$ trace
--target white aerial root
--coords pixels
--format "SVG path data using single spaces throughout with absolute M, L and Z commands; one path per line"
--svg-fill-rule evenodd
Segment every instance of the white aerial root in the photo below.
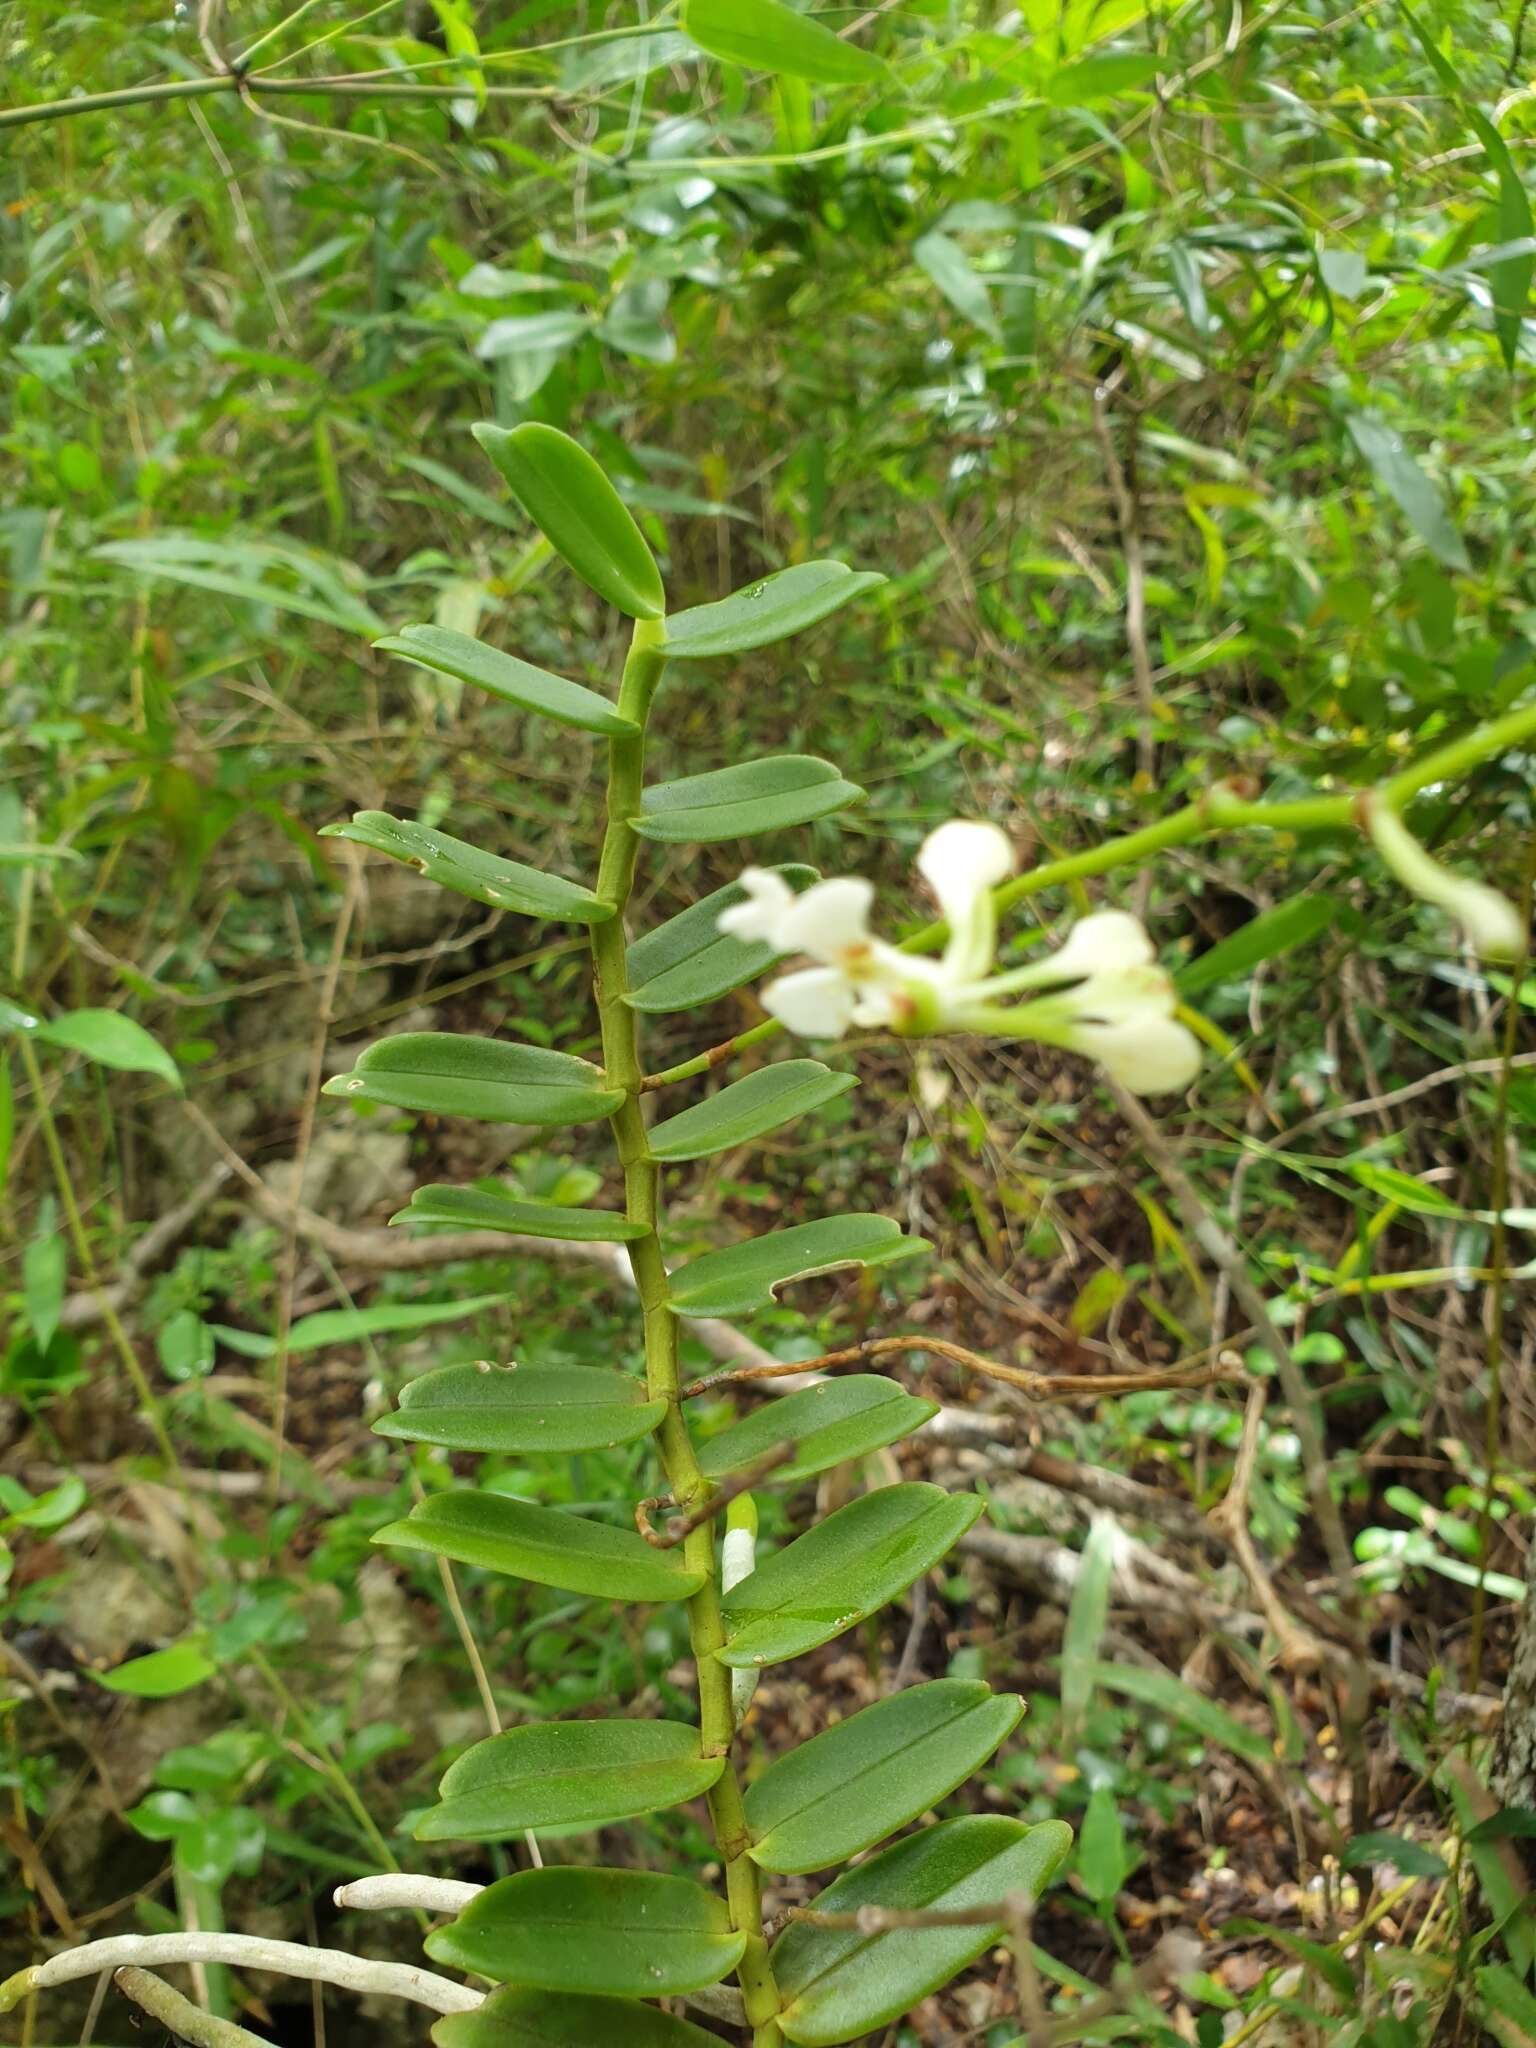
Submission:
M 394 1873 L 368 1876 L 339 1886 L 333 1896 L 337 1907 L 359 1910 L 384 1910 L 400 1908 L 418 1908 L 431 1913 L 458 1913 L 485 1888 L 477 1884 L 408 1873 Z

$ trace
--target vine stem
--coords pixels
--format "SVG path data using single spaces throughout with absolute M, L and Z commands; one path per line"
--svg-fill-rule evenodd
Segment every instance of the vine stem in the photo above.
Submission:
M 628 988 L 624 918 L 633 885 L 639 842 L 632 823 L 641 806 L 647 717 L 664 665 L 661 621 L 636 621 L 616 709 L 639 730 L 610 740 L 606 817 L 596 893 L 614 914 L 591 927 L 591 944 L 605 1068 L 609 1085 L 625 1093 L 610 1121 L 624 1175 L 626 1216 L 646 1233 L 626 1246 L 642 1311 L 647 1392 L 668 1404 L 657 1434 L 661 1459 L 673 1498 L 686 1518 L 709 1492 L 683 1415 L 676 1324 L 670 1308 L 660 1236 L 663 1208 L 660 1165 L 650 1156 L 639 1099 L 643 1084 L 637 1016 L 624 999 Z M 746 1853 L 748 1837 L 740 1783 L 731 1753 L 735 1731 L 729 1673 L 714 1655 L 724 1641 L 712 1522 L 705 1518 L 685 1536 L 684 1558 L 704 1579 L 687 1604 L 691 1648 L 696 1664 L 703 1755 L 725 1758 L 725 1771 L 707 1796 L 734 1929 L 747 1939 L 737 1973 L 755 2048 L 783 2048 L 777 2015 L 781 2007 L 764 1936 L 758 1870 Z

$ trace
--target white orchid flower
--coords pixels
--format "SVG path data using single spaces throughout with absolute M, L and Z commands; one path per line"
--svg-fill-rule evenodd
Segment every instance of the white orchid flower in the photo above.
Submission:
M 1526 945 L 1526 930 L 1517 905 L 1488 885 L 1459 875 L 1437 862 L 1408 830 L 1396 812 L 1383 801 L 1370 802 L 1366 812 L 1367 831 L 1386 865 L 1416 896 L 1446 912 L 1461 925 L 1479 957 L 1509 960 L 1519 957 Z
M 1111 909 L 1081 918 L 1054 955 L 995 975 L 996 917 L 992 891 L 1011 871 L 1014 855 L 1006 835 L 989 823 L 953 819 L 927 836 L 916 864 L 938 900 L 950 932 L 939 961 L 901 952 L 871 934 L 872 884 L 856 877 L 821 881 L 798 897 L 775 872 L 748 868 L 741 877 L 743 900 L 718 918 L 720 930 L 746 942 L 771 944 L 777 952 L 806 954 L 815 964 L 775 978 L 761 993 L 766 1010 L 801 1037 L 838 1039 L 853 1026 L 893 1029 L 912 1036 L 946 1030 L 1035 1039 L 1085 1054 L 1133 1092 L 1150 1095 L 1188 1086 L 1200 1069 L 1199 1040 L 1176 1018 L 1177 1000 L 1170 978 L 1156 965 L 1152 943 L 1138 919 Z M 1049 991 L 1020 1007 L 1000 999 L 1036 989 Z

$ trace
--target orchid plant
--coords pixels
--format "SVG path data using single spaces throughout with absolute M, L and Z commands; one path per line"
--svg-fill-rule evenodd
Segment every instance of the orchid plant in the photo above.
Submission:
M 652 1720 L 625 1714 L 500 1730 L 455 1758 L 415 1832 L 424 1842 L 486 1845 L 527 1864 L 485 1887 L 431 1876 L 381 1875 L 342 1888 L 344 1905 L 446 1913 L 425 1948 L 455 1975 L 222 1932 L 116 1938 L 69 1951 L 0 1985 L 0 2011 L 34 1990 L 117 1965 L 189 1959 L 245 1963 L 410 1998 L 436 2012 L 437 2048 L 707 2048 L 720 2041 L 674 2008 L 690 2000 L 756 2048 L 847 2043 L 898 2020 L 1006 1933 L 1016 1940 L 1071 1847 L 1068 1827 L 993 1811 L 925 1821 L 1009 1736 L 1024 1703 L 970 1678 L 918 1682 L 836 1723 L 745 1782 L 739 1736 L 762 1668 L 807 1655 L 878 1612 L 942 1560 L 983 1512 L 981 1500 L 918 1481 L 885 1482 L 868 1460 L 928 1422 L 935 1407 L 873 1371 L 814 1379 L 702 1441 L 692 1429 L 679 1338 L 692 1320 L 748 1316 L 808 1274 L 916 1259 L 927 1247 L 878 1213 L 823 1216 L 669 1264 L 665 1188 L 676 1169 L 763 1138 L 856 1085 L 815 1058 L 768 1060 L 714 1088 L 717 1070 L 783 1030 L 811 1040 L 963 1033 L 1063 1048 L 1140 1096 L 1187 1089 L 1200 1070 L 1201 1042 L 1141 922 L 1118 908 L 1083 915 L 1046 956 L 999 964 L 999 907 L 1216 829 L 1366 829 L 1390 872 L 1491 954 L 1517 958 L 1526 936 L 1512 904 L 1431 858 L 1400 816 L 1415 792 L 1536 733 L 1536 708 L 1523 707 L 1445 747 L 1375 793 L 1256 804 L 1227 788 L 1120 843 L 1019 875 L 999 825 L 956 818 L 926 837 L 916 863 L 943 923 L 895 944 L 872 931 L 873 884 L 791 863 L 756 867 L 652 931 L 629 931 L 637 872 L 650 847 L 740 842 L 835 815 L 863 795 L 831 762 L 779 755 L 659 783 L 646 781 L 647 723 L 669 665 L 723 662 L 812 626 L 883 580 L 830 560 L 798 564 L 715 603 L 672 614 L 648 541 L 595 461 L 562 432 L 531 424 L 476 431 L 499 475 L 566 564 L 633 625 L 616 700 L 437 624 L 406 626 L 383 650 L 607 743 L 608 773 L 601 857 L 591 885 L 517 864 L 421 824 L 370 810 L 329 829 L 477 902 L 587 931 L 602 1064 L 546 1047 L 433 1031 L 382 1039 L 326 1092 L 395 1111 L 549 1128 L 608 1121 L 623 1184 L 623 1208 L 560 1207 L 477 1186 L 420 1187 L 398 1221 L 613 1246 L 627 1260 L 640 1308 L 640 1369 L 462 1362 L 412 1379 L 379 1431 L 421 1447 L 419 1505 L 376 1533 L 380 1545 L 601 1601 L 679 1604 L 687 1611 L 697 1716 Z M 646 1440 L 664 1477 L 629 1529 L 458 1480 L 443 1456 L 566 1454 Z M 701 1799 L 708 1807 L 721 1883 L 693 1872 L 601 1867 L 570 1845 L 610 1824 Z M 640 1033 L 647 1017 L 700 1010 L 762 977 L 766 1023 L 664 1073 L 646 1073 Z M 759 1551 L 753 1489 L 791 1491 L 836 1466 L 853 1474 L 852 1498 L 770 1555 Z M 762 1880 L 835 1869 L 808 1916 L 767 1924 Z M 675 1109 L 671 1092 L 701 1078 L 713 1092 Z

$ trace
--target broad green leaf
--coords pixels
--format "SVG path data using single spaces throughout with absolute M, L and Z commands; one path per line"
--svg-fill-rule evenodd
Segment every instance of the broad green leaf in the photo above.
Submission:
M 176 1063 L 143 1026 L 114 1010 L 89 1008 L 69 1012 L 35 1027 L 35 1037 L 55 1046 L 72 1050 L 93 1062 L 118 1070 L 151 1073 L 179 1089 L 182 1085 Z
M 509 1984 L 494 1991 L 479 2008 L 439 2018 L 430 2029 L 435 2048 L 719 2048 L 718 2036 L 652 2007 L 630 2000 L 570 1992 L 553 1993 Z
M 449 1925 L 427 1936 L 426 1951 L 435 1961 L 482 1976 L 562 1992 L 668 1997 L 716 1983 L 734 1967 L 745 1948 L 745 1936 L 733 1933 L 725 1900 L 687 1878 L 635 1870 L 550 1867 L 519 1873 L 490 1885 Z
M 611 919 L 614 909 L 588 890 L 565 879 L 480 850 L 441 831 L 379 811 L 360 811 L 347 823 L 322 827 L 320 835 L 354 842 L 416 868 L 428 880 L 482 904 L 540 918 L 592 924 Z
M 669 1162 L 690 1160 L 717 1154 L 767 1134 L 857 1086 L 856 1075 L 836 1072 L 811 1059 L 795 1059 L 762 1069 L 730 1085 L 712 1097 L 654 1126 L 646 1143 L 653 1158 Z
M 491 1493 L 456 1490 L 432 1496 L 419 1504 L 406 1519 L 384 1526 L 371 1540 L 382 1545 L 415 1549 L 536 1583 L 606 1599 L 651 1602 L 684 1599 L 699 1589 L 705 1575 L 685 1564 L 680 1549 L 656 1549 L 635 1533 Z
M 648 1234 L 645 1226 L 616 1213 L 546 1201 L 532 1201 L 479 1187 L 432 1184 L 415 1189 L 408 1207 L 390 1218 L 391 1224 L 418 1223 L 442 1224 L 465 1230 L 492 1230 L 570 1242 L 631 1242 Z
M 34 1498 L 27 1496 L 17 1482 L 6 1481 L 6 1496 L 0 1498 L 4 1527 L 52 1530 L 71 1520 L 85 1506 L 88 1496 L 84 1482 L 72 1472 L 63 1480 Z M 19 1504 L 12 1505 L 8 1495 L 12 1485 L 22 1497 Z
M 1466 549 L 1446 510 L 1440 491 L 1411 456 L 1400 433 L 1372 414 L 1351 410 L 1344 414 L 1347 431 L 1380 484 L 1395 501 L 1415 531 L 1442 565 L 1466 571 L 1471 565 Z
M 633 736 L 639 729 L 629 718 L 621 717 L 608 700 L 588 688 L 494 648 L 468 634 L 435 625 L 414 624 L 375 642 L 375 646 L 424 668 L 468 682 L 524 709 L 570 727 L 610 737 Z
M 22 1256 L 22 1286 L 23 1304 L 33 1337 L 40 1350 L 47 1350 L 57 1329 L 64 1299 L 68 1267 L 67 1247 L 62 1233 L 55 1225 L 50 1201 L 40 1219 L 42 1230 L 27 1243 Z
M 805 823 L 856 803 L 865 793 L 859 786 L 845 780 L 833 765 L 812 756 L 768 757 L 645 789 L 639 816 L 631 821 L 636 832 L 649 840 L 679 844 L 703 844 L 744 837 Z
M 651 1432 L 665 1413 L 665 1401 L 647 1399 L 644 1382 L 627 1374 L 593 1366 L 496 1365 L 476 1362 L 448 1366 L 411 1380 L 402 1391 L 397 1412 L 383 1417 L 372 1426 L 382 1435 L 474 1452 L 565 1452 L 612 1447 Z
M 568 309 L 556 309 L 549 312 L 506 316 L 491 321 L 475 345 L 475 355 L 482 360 L 493 361 L 506 356 L 520 355 L 534 351 L 546 351 L 557 357 L 588 331 L 592 323 L 588 316 Z
M 795 11 L 780 0 L 685 0 L 682 27 L 689 39 L 708 54 L 752 70 L 789 74 L 828 84 L 858 84 L 883 75 L 885 67 L 877 56 L 838 36 L 822 22 Z
M 970 322 L 994 340 L 1000 340 L 999 321 L 986 284 L 972 267 L 960 245 L 942 230 L 934 230 L 915 240 L 912 250 L 914 260 L 936 286 L 945 299 Z
M 1291 898 L 1259 914 L 1177 971 L 1175 978 L 1180 993 L 1185 997 L 1225 981 L 1243 977 L 1259 964 L 1305 944 L 1324 931 L 1337 926 L 1348 912 L 1341 900 L 1324 892 L 1312 892 Z
M 972 1495 L 952 1495 L 928 1483 L 912 1482 L 888 1487 L 854 1500 L 769 1557 L 722 1599 L 727 1640 L 716 1656 L 729 1667 L 746 1669 L 798 1656 L 828 1640 L 886 1604 L 944 1556 L 981 1515 L 984 1503 Z
M 209 1657 L 200 1638 L 189 1638 L 163 1649 L 129 1660 L 109 1671 L 91 1673 L 102 1686 L 113 1692 L 140 1698 L 155 1699 L 167 1698 L 189 1690 L 216 1675 L 216 1667 Z
M 360 1309 L 324 1310 L 296 1320 L 290 1328 L 287 1349 L 293 1356 L 382 1335 L 411 1332 L 452 1322 L 461 1322 L 513 1300 L 508 1294 L 484 1294 L 445 1302 L 413 1303 L 384 1303 Z
M 508 430 L 486 423 L 472 429 L 478 442 L 525 510 L 571 569 L 598 594 L 633 619 L 657 619 L 665 612 L 665 596 L 659 570 L 639 527 L 597 462 L 573 439 L 551 426 L 530 422 Z
M 168 1378 L 180 1382 L 203 1378 L 213 1371 L 216 1357 L 215 1331 L 195 1310 L 183 1309 L 169 1317 L 157 1334 L 156 1347 L 160 1363 Z
M 1184 1724 L 1208 1740 L 1255 1763 L 1272 1764 L 1275 1750 L 1269 1738 L 1243 1723 L 1179 1678 L 1165 1671 L 1100 1662 L 1091 1667 L 1091 1684 L 1130 1697 Z
M 1011 1732 L 1023 1713 L 1023 1701 L 1014 1694 L 995 1695 L 983 1681 L 945 1679 L 908 1688 L 857 1713 L 775 1761 L 746 1791 L 745 1808 L 753 1840 L 748 1853 L 762 1868 L 779 1873 L 800 1873 L 842 1862 L 912 1820 L 964 1782 Z
M 937 1405 L 909 1394 L 897 1384 L 876 1374 L 829 1378 L 785 1397 L 765 1399 L 751 1414 L 699 1447 L 699 1462 L 707 1476 L 718 1478 L 749 1469 L 784 1444 L 794 1445 L 793 1459 L 767 1473 L 765 1483 L 790 1484 L 849 1460 L 863 1457 L 911 1433 L 937 1412 Z
M 817 623 L 859 595 L 887 580 L 880 572 L 854 570 L 840 561 L 825 559 L 795 565 L 738 590 L 722 600 L 678 613 L 666 621 L 663 649 L 671 659 L 702 660 L 737 654 L 776 642 Z
M 1107 1621 L 1116 1539 L 1114 1526 L 1106 1517 L 1095 1518 L 1082 1554 L 1078 1577 L 1072 1593 L 1063 1639 L 1060 1699 L 1063 1718 L 1070 1732 L 1079 1731 L 1092 1693 L 1099 1649 Z
M 783 954 L 770 944 L 744 942 L 718 931 L 719 914 L 742 900 L 744 893 L 738 881 L 710 894 L 631 945 L 626 958 L 631 988 L 625 999 L 632 1008 L 648 1014 L 690 1009 L 714 1000 L 755 978 Z M 819 878 L 815 868 L 786 863 L 772 869 L 798 892 Z
M 1448 1867 L 1443 1858 L 1427 1845 L 1393 1832 L 1374 1831 L 1351 1837 L 1341 1852 L 1340 1863 L 1345 1869 L 1362 1869 L 1377 1864 L 1392 1864 L 1402 1877 L 1428 1876 L 1437 1878 L 1448 1875 Z
M 785 2005 L 779 2024 L 796 2048 L 830 2048 L 896 2021 L 986 1950 L 1004 1932 L 1003 1925 L 902 1929 L 870 1935 L 853 1928 L 825 1928 L 793 1922 L 774 1945 L 771 1962 Z M 829 1885 L 814 1901 L 819 1911 L 843 1913 L 870 1906 L 909 1911 L 960 1911 L 1021 1893 L 1038 1899 L 1066 1857 L 1073 1837 L 1065 1823 L 1050 1820 L 1032 1827 L 1005 1817 L 979 1816 L 949 1821 L 899 1842 Z
M 498 1840 L 526 1829 L 596 1827 L 677 1805 L 708 1791 L 722 1773 L 725 1759 L 701 1757 L 699 1730 L 679 1723 L 650 1720 L 601 1720 L 523 1726 L 476 1743 L 448 1769 L 439 1786 L 441 1803 L 419 1819 L 414 1831 L 419 1840 Z
M 1117 1897 L 1134 1864 L 1113 1792 L 1102 1784 L 1093 1789 L 1079 1827 L 1077 1871 L 1085 1892 L 1101 1909 L 1110 1906 Z
M 899 1262 L 927 1251 L 927 1240 L 904 1234 L 894 1221 L 872 1214 L 857 1212 L 772 1231 L 756 1239 L 701 1256 L 672 1274 L 669 1284 L 669 1303 L 676 1315 L 737 1317 L 772 1305 L 777 1289 L 790 1282 L 851 1266 L 877 1266 Z
M 548 1126 L 582 1123 L 609 1115 L 623 1100 L 622 1092 L 604 1087 L 600 1070 L 584 1061 L 554 1050 L 459 1034 L 426 1032 L 401 1034 L 378 1041 L 360 1055 L 351 1075 L 338 1075 L 325 1084 L 324 1093 L 421 1113 L 466 1117 L 479 1121 Z

